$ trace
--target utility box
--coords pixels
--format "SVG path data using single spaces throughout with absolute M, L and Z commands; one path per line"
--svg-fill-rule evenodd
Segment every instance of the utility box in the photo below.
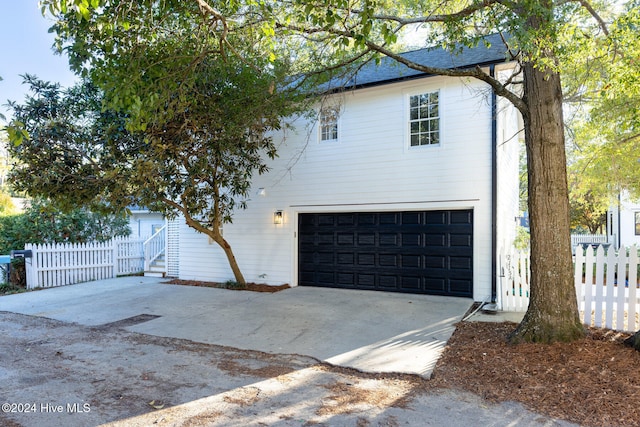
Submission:
M 31 258 L 32 256 L 32 250 L 13 250 L 9 253 L 12 259 L 21 258 Z

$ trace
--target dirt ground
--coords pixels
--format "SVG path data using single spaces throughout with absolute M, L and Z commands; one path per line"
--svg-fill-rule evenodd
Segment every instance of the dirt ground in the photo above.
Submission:
M 373 375 L 331 366 L 301 355 L 276 355 L 132 333 L 121 328 L 152 319 L 137 318 L 96 327 L 87 327 L 36 317 L 0 312 L 0 395 L 3 403 L 0 421 L 1 426 L 87 426 L 108 423 L 114 426 L 292 425 L 313 426 L 485 425 L 569 425 L 564 420 L 586 426 L 640 426 L 640 353 L 622 344 L 627 335 L 592 328 L 587 338 L 571 344 L 509 346 L 505 337 L 517 326 L 512 323 L 459 323 L 430 380 L 410 375 Z

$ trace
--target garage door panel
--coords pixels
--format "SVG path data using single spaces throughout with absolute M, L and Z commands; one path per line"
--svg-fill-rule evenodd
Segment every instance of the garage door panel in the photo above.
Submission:
M 428 277 L 430 278 L 425 278 L 425 288 L 429 293 L 438 294 L 445 294 L 446 287 L 446 283 L 444 279 L 439 278 Z
M 426 268 L 435 269 L 444 269 L 446 266 L 446 257 L 442 256 L 426 256 L 425 259 L 425 266 Z
M 337 236 L 337 244 L 340 245 L 348 245 L 353 246 L 355 242 L 355 237 L 354 233 L 338 233 Z
M 445 295 L 472 296 L 473 262 L 473 211 L 414 211 L 406 212 L 299 214 L 299 285 L 336 287 Z
M 334 257 L 334 253 L 332 252 L 317 252 L 315 257 L 315 262 L 321 265 L 334 265 L 335 263 Z
M 368 213 L 359 213 L 356 217 L 358 226 L 362 227 L 365 226 L 373 226 L 377 225 L 377 216 L 376 214 Z
M 317 233 L 316 236 L 315 241 L 316 241 L 318 245 L 329 245 L 333 246 L 335 243 L 335 237 L 334 233 Z
M 358 254 L 358 260 L 357 264 L 360 266 L 375 266 L 376 264 L 376 258 L 374 254 L 368 254 L 364 253 L 366 254 Z
M 338 253 L 337 256 L 337 263 L 341 265 L 353 265 L 355 260 L 355 255 L 352 251 L 348 253 Z
M 383 226 L 386 225 L 396 225 L 400 223 L 399 218 L 400 218 L 400 214 L 396 213 L 381 213 L 378 215 L 379 221 L 379 225 Z
M 357 282 L 356 284 L 358 288 L 369 288 L 374 289 L 375 287 L 375 275 L 371 274 L 357 274 Z
M 384 267 L 396 267 L 400 264 L 398 262 L 399 256 L 395 254 L 386 254 L 383 253 L 379 254 L 378 259 L 379 266 Z
M 401 266 L 405 268 L 422 268 L 422 256 L 420 255 L 416 255 L 405 254 L 401 255 Z
M 432 212 L 426 212 L 425 215 L 425 224 L 440 225 L 448 223 L 447 222 L 447 212 L 449 211 L 434 211 Z
M 335 224 L 336 220 L 335 215 L 331 214 L 321 214 L 317 216 L 317 220 L 315 222 L 318 226 L 323 227 L 329 226 L 333 227 Z
M 335 274 L 332 272 L 325 272 L 319 271 L 321 272 L 317 272 L 314 278 L 320 285 L 320 286 L 324 286 L 331 285 L 335 283 Z
M 355 217 L 352 215 L 338 215 L 337 218 L 337 224 L 340 226 L 351 225 L 355 225 Z
M 423 223 L 423 213 L 421 212 L 406 212 L 402 213 L 402 224 L 405 225 L 419 225 Z
M 355 274 L 353 273 L 338 273 L 337 276 L 337 284 L 340 286 L 354 287 L 355 285 Z
M 470 270 L 472 267 L 472 262 L 470 257 L 456 257 L 454 256 L 449 258 L 449 268 L 451 269 L 455 269 Z
M 393 276 L 389 275 L 380 275 L 379 278 L 379 288 L 382 290 L 390 291 L 399 289 L 398 288 L 398 276 L 394 275 Z
M 469 234 L 455 234 L 451 233 L 449 238 L 450 246 L 471 247 L 472 242 L 471 237 Z
M 375 240 L 376 235 L 373 233 L 359 233 L 357 239 L 358 245 L 363 246 L 372 246 L 376 244 L 376 238 Z
M 425 235 L 425 245 L 430 246 L 436 246 L 445 247 L 447 243 L 446 233 L 437 233 L 439 234 L 430 233 Z
M 472 292 L 472 282 L 468 280 L 450 280 L 450 293 L 454 295 L 460 295 L 462 296 L 467 295 Z
M 472 218 L 471 211 L 449 211 L 450 213 L 450 223 L 453 224 L 472 224 Z
M 418 247 L 422 245 L 421 233 L 402 233 L 401 238 L 402 236 L 402 243 L 401 243 L 403 247 L 407 247 L 411 246 Z
M 406 291 L 419 292 L 422 288 L 422 277 L 418 276 L 402 276 L 400 279 L 401 286 L 401 290 Z
M 380 235 L 379 233 L 379 245 L 382 246 L 399 246 L 399 238 L 398 234 L 381 233 Z

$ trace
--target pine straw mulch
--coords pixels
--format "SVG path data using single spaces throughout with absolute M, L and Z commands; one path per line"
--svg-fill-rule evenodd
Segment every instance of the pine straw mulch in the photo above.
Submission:
M 462 322 L 458 325 L 434 371 L 431 385 L 466 390 L 492 401 L 518 401 L 534 411 L 588 426 L 640 426 L 640 353 L 622 343 L 629 335 L 609 330 L 589 328 L 587 338 L 571 343 L 508 345 L 505 339 L 518 326 L 513 323 Z
M 226 283 L 213 282 L 189 280 L 185 280 L 174 279 L 164 283 L 168 284 L 183 285 L 189 286 L 206 287 L 248 291 L 274 293 L 291 287 L 287 284 L 275 286 L 265 284 L 249 283 L 242 285 L 231 281 Z

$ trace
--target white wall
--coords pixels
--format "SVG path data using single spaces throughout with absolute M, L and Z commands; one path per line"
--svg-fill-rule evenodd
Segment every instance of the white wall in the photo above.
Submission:
M 224 236 L 231 243 L 246 280 L 275 284 L 297 284 L 297 217 L 300 212 L 333 212 L 468 209 L 474 209 L 474 299 L 482 300 L 491 294 L 491 114 L 487 87 L 479 82 L 440 77 L 429 78 L 359 90 L 338 95 L 333 99 L 343 105 L 339 125 L 339 141 L 319 143 L 316 129 L 308 129 L 300 119 L 296 124 L 298 132 L 287 131 L 275 139 L 280 145 L 279 158 L 271 162 L 271 173 L 255 178 L 247 211 L 236 211 L 233 224 L 224 225 Z M 186 279 L 222 281 L 233 278 L 222 251 L 208 242 L 208 238 L 191 231 L 183 224 L 180 242 L 180 277 Z M 408 95 L 415 91 L 424 92 L 440 90 L 441 145 L 410 149 L 406 140 Z M 284 225 L 273 225 L 274 210 L 284 210 Z M 258 194 L 259 188 L 264 188 L 264 196 Z
M 621 246 L 627 246 L 636 245 L 640 246 L 640 235 L 635 235 L 635 216 L 636 212 L 640 212 L 640 202 L 636 200 L 632 200 L 627 192 L 623 191 L 620 198 L 620 204 L 619 217 L 617 207 L 612 210 L 613 216 L 613 227 L 613 234 L 615 235 L 619 234 L 620 241 L 619 242 Z
M 498 226 L 497 247 L 498 254 L 512 248 L 516 234 L 516 217 L 520 215 L 519 208 L 519 168 L 520 152 L 524 147 L 524 135 L 522 118 L 518 110 L 506 99 L 498 97 L 497 102 L 497 159 L 498 165 L 497 169 L 498 177 L 497 222 Z M 503 75 L 508 77 L 512 72 L 506 71 L 498 74 L 504 80 Z
M 165 221 L 162 214 L 148 211 L 132 211 L 132 212 L 129 218 L 129 225 L 132 231 L 131 236 L 135 237 L 146 238 L 150 237 L 153 233 L 155 227 L 161 227 L 164 225 Z

